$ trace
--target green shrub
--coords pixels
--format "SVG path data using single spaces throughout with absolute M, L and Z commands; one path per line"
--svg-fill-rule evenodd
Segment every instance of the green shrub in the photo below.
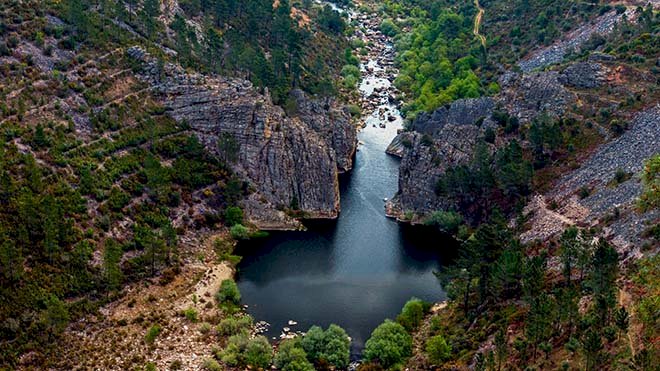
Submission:
M 224 215 L 225 223 L 226 225 L 231 226 L 237 225 L 242 223 L 244 218 L 243 211 L 241 208 L 235 206 L 231 206 L 226 209 Z
M 421 300 L 416 298 L 411 298 L 404 306 L 401 312 L 397 317 L 397 322 L 403 326 L 408 332 L 410 332 L 417 328 L 420 324 L 429 308 L 429 305 Z
M 308 361 L 307 355 L 302 347 L 301 341 L 299 337 L 292 339 L 287 339 L 280 343 L 277 354 L 274 359 L 274 365 L 279 369 L 283 371 L 315 371 L 313 364 Z
M 348 105 L 348 110 L 349 114 L 353 117 L 360 117 L 361 115 L 361 108 L 357 105 Z
M 192 322 L 197 322 L 198 318 L 198 313 L 196 309 L 191 307 L 186 309 L 183 312 L 183 314 L 186 318 L 187 319 Z
M 226 279 L 221 282 L 220 288 L 216 295 L 216 300 L 221 304 L 226 304 L 228 303 L 236 305 L 240 304 L 241 296 L 239 289 L 235 282 L 231 279 Z
M 396 35 L 399 31 L 399 29 L 393 21 L 394 20 L 387 18 L 389 19 L 384 19 L 381 23 L 380 28 L 382 33 L 385 35 L 392 37 Z
M 360 76 L 360 71 L 358 67 L 357 66 L 348 64 L 349 65 L 344 65 L 341 71 L 341 75 L 344 77 L 352 76 L 359 80 Z
M 161 327 L 157 324 L 155 324 L 149 328 L 145 336 L 145 342 L 148 344 L 153 344 L 156 338 L 161 332 Z
M 201 324 L 199 328 L 200 333 L 204 334 L 205 335 L 209 333 L 211 329 L 211 325 L 209 323 L 205 322 Z
M 390 320 L 386 320 L 373 331 L 370 337 L 365 344 L 364 359 L 371 362 L 377 362 L 386 368 L 393 368 L 404 363 L 407 358 L 411 356 L 412 352 L 412 339 L 403 326 Z
M 435 226 L 447 233 L 451 234 L 455 234 L 458 229 L 463 223 L 463 217 L 459 213 L 452 211 L 435 211 L 431 215 L 425 222 L 426 225 Z
M 451 346 L 446 342 L 445 338 L 441 335 L 437 335 L 427 340 L 426 345 L 426 352 L 433 363 L 437 364 L 441 364 L 446 361 L 451 357 Z
M 231 237 L 237 240 L 244 240 L 249 238 L 250 236 L 249 229 L 241 224 L 237 224 L 233 226 L 232 226 L 230 230 L 230 233 Z
M 223 371 L 223 369 L 219 363 L 215 360 L 210 358 L 205 360 L 202 367 L 207 370 L 210 371 Z
M 253 324 L 253 318 L 249 315 L 242 315 L 244 316 L 236 317 L 232 316 L 221 320 L 216 329 L 220 335 L 225 336 L 230 336 L 238 334 L 244 332 L 249 331 Z
M 657 154 L 646 161 L 642 176 L 643 190 L 642 196 L 640 197 L 639 206 L 644 211 L 660 208 L 660 154 Z

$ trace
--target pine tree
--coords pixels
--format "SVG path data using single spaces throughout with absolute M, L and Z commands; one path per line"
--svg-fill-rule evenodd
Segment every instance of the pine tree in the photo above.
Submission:
M 103 261 L 103 279 L 107 290 L 113 290 L 118 289 L 123 279 L 123 275 L 119 265 L 123 252 L 120 244 L 112 239 L 107 239 L 104 244 Z
M 603 346 L 600 334 L 597 332 L 592 330 L 588 330 L 584 336 L 582 342 L 582 348 L 585 358 L 586 370 L 593 370 L 597 369 L 597 363 L 601 350 Z
M 43 126 L 40 122 L 36 127 L 35 129 L 34 140 L 33 138 L 34 143 L 37 148 L 41 148 L 45 147 L 48 143 L 44 130 Z
M 599 324 L 605 327 L 609 321 L 609 314 L 611 309 L 615 304 L 615 282 L 618 272 L 618 254 L 614 248 L 602 237 L 598 243 L 594 252 L 592 260 L 592 268 L 589 279 L 589 285 L 593 292 L 597 310 L 601 320 Z
M 615 311 L 614 316 L 614 320 L 616 325 L 619 330 L 619 335 L 627 331 L 629 326 L 629 315 L 625 308 L 626 307 L 620 307 L 619 309 Z

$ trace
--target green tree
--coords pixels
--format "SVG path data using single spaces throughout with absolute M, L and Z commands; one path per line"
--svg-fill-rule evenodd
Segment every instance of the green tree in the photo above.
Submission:
M 68 310 L 64 303 L 58 297 L 53 294 L 50 294 L 45 301 L 45 309 L 43 313 L 43 321 L 48 329 L 48 335 L 49 339 L 56 335 L 60 334 L 66 327 L 70 319 Z
M 496 351 L 497 365 L 497 371 L 501 370 L 502 365 L 506 363 L 508 352 L 508 343 L 506 331 L 503 327 L 502 329 L 498 330 L 495 335 L 494 342 Z
M 396 321 L 403 326 L 406 330 L 410 332 L 417 328 L 421 323 L 428 309 L 429 305 L 421 300 L 416 298 L 412 298 L 405 304 L 400 314 L 397 316 Z
M 589 286 L 593 291 L 597 309 L 600 316 L 600 324 L 605 327 L 609 322 L 609 318 L 610 312 L 616 303 L 615 293 L 616 294 L 615 280 L 618 274 L 618 254 L 614 248 L 602 237 L 597 245 L 592 258 L 592 268 L 589 278 Z
M 322 328 L 316 326 L 312 326 L 302 339 L 301 344 L 309 359 L 317 364 L 324 363 L 328 363 L 338 368 L 344 368 L 348 366 L 350 353 L 350 341 L 348 336 L 342 328 L 336 325 L 332 324 L 324 332 Z
M 625 308 L 626 307 L 620 307 L 619 309 L 615 311 L 614 316 L 614 320 L 616 325 L 619 330 L 619 334 L 624 333 L 628 330 L 629 324 L 629 315 Z
M 538 345 L 548 340 L 552 334 L 552 328 L 556 315 L 556 303 L 552 297 L 544 292 L 531 299 L 530 309 L 527 315 L 526 322 L 525 332 L 528 339 L 529 343 L 533 344 L 533 354 L 535 359 Z
M 407 358 L 411 356 L 412 352 L 412 339 L 403 326 L 390 320 L 386 320 L 373 331 L 370 337 L 365 344 L 364 357 L 367 361 L 380 363 L 383 367 L 388 368 L 403 364 Z
M 645 164 L 642 176 L 643 190 L 639 203 L 640 208 L 644 211 L 660 208 L 660 154 L 657 154 L 646 161 Z
M 583 337 L 582 344 L 582 350 L 585 357 L 586 370 L 596 370 L 598 365 L 598 360 L 603 346 L 600 334 L 597 332 L 592 330 L 588 330 Z
M 277 353 L 274 359 L 274 365 L 279 369 L 283 371 L 315 371 L 314 367 L 312 363 L 308 361 L 307 356 L 302 346 L 300 336 L 292 339 L 286 339 L 279 344 Z
M 441 335 L 437 335 L 427 340 L 426 345 L 426 352 L 428 355 L 430 360 L 435 364 L 441 364 L 449 359 L 450 359 L 452 350 L 450 345 L 446 342 L 445 338 Z
M 103 261 L 103 280 L 108 290 L 114 290 L 119 288 L 123 278 L 122 272 L 119 266 L 123 253 L 121 246 L 114 239 L 106 239 L 104 244 Z
M 232 163 L 237 162 L 240 148 L 240 145 L 232 134 L 228 133 L 222 133 L 218 139 L 218 150 L 220 158 L 223 162 L 228 163 Z

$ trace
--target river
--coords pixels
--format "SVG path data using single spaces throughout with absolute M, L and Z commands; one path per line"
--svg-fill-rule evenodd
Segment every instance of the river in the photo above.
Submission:
M 266 239 L 242 243 L 237 252 L 244 257 L 238 267 L 237 281 L 248 312 L 256 318 L 271 324 L 265 335 L 278 340 L 286 326 L 291 332 L 305 331 L 312 325 L 327 326 L 333 322 L 344 328 L 352 339 L 352 352 L 354 356 L 360 353 L 372 330 L 386 318 L 394 318 L 408 299 L 415 297 L 430 301 L 441 301 L 445 296 L 434 274 L 455 248 L 453 240 L 431 229 L 403 225 L 385 217 L 384 200 L 397 192 L 399 159 L 386 154 L 385 150 L 402 126 L 401 114 L 387 98 L 395 92 L 390 82 L 396 73 L 391 67 L 393 52 L 388 40 L 377 29 L 378 22 L 357 14 L 367 28 L 362 37 L 374 43 L 370 53 L 363 57 L 361 68 L 363 79 L 359 88 L 362 96 L 361 106 L 366 113 L 365 126 L 358 136 L 360 143 L 353 171 L 340 179 L 341 213 L 336 221 L 306 223 L 309 230 L 304 232 L 276 232 Z M 290 319 L 298 324 L 289 325 Z

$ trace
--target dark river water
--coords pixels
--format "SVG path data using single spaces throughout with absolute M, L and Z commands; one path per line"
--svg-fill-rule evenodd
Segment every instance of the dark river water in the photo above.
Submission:
M 283 327 L 290 327 L 292 331 L 305 331 L 313 324 L 324 326 L 334 323 L 344 328 L 352 338 L 353 354 L 359 354 L 372 330 L 386 318 L 394 318 L 408 299 L 415 297 L 431 301 L 443 300 L 445 296 L 434 274 L 456 249 L 452 240 L 423 227 L 407 227 L 385 217 L 383 199 L 394 195 L 397 190 L 398 166 L 399 160 L 386 154 L 385 150 L 401 122 L 390 123 L 386 129 L 374 127 L 367 119 L 368 125 L 358 136 L 363 143 L 356 156 L 355 169 L 341 179 L 341 213 L 337 221 L 308 224 L 307 232 L 277 232 L 262 240 L 243 243 L 237 252 L 244 257 L 238 268 L 237 280 L 244 303 L 257 321 L 264 320 L 272 325 L 266 335 L 270 338 L 279 337 Z M 288 320 L 297 321 L 298 325 L 288 326 Z

